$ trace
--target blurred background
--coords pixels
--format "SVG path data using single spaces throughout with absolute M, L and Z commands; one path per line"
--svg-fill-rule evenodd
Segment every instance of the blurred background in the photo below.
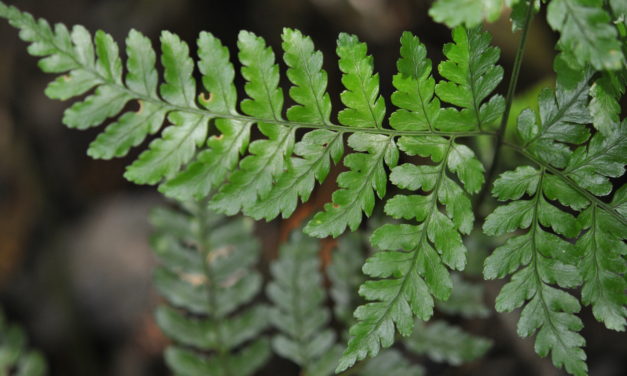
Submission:
M 0 303 L 10 321 L 20 322 L 29 334 L 31 343 L 42 350 L 48 360 L 52 375 L 77 376 L 132 376 L 169 374 L 160 357 L 167 342 L 153 321 L 152 312 L 159 299 L 151 286 L 151 272 L 155 262 L 146 243 L 150 230 L 146 220 L 149 209 L 162 201 L 152 188 L 135 186 L 122 179 L 124 168 L 138 153 L 113 161 L 92 160 L 85 155 L 86 147 L 99 130 L 80 132 L 67 130 L 61 123 L 62 112 L 69 105 L 47 99 L 42 92 L 52 77 L 41 73 L 12 28 L 0 21 Z M 199 32 L 207 29 L 233 50 L 239 29 L 248 29 L 264 37 L 279 52 L 282 27 L 294 27 L 311 36 L 326 57 L 325 66 L 329 74 L 329 90 L 338 109 L 339 78 L 334 51 L 337 34 L 341 31 L 355 33 L 368 43 L 380 76 L 383 96 L 389 98 L 401 31 L 412 30 L 426 44 L 434 64 L 442 60 L 441 46 L 450 40 L 450 31 L 427 16 L 430 1 L 420 0 L 79 0 L 24 0 L 8 2 L 52 22 L 79 23 L 91 30 L 105 29 L 121 44 L 130 28 L 138 29 L 155 41 L 163 29 L 171 30 L 193 45 Z M 499 315 L 462 324 L 475 333 L 494 339 L 495 345 L 485 358 L 457 369 L 426 363 L 431 375 L 559 375 L 548 360 L 536 357 L 532 340 L 520 340 L 515 332 L 517 314 Z M 622 334 L 605 330 L 592 316 L 588 308 L 582 314 L 592 376 L 627 375 L 627 342 Z M 535 91 L 538 84 L 551 85 L 555 37 L 540 15 L 532 25 L 518 92 Z M 310 204 L 304 206 L 292 222 L 276 221 L 258 224 L 257 233 L 262 237 L 266 264 L 276 253 L 276 247 L 287 232 L 329 198 L 334 186 L 327 184 L 318 190 Z M 497 23 L 487 25 L 502 53 L 501 65 L 510 72 L 519 35 L 512 35 L 506 13 Z M 276 356 L 262 375 L 297 375 L 296 367 Z M 501 282 L 487 283 L 486 303 L 491 307 Z M 491 248 L 479 237 L 468 242 L 479 254 Z M 504 93 L 506 82 L 498 89 Z

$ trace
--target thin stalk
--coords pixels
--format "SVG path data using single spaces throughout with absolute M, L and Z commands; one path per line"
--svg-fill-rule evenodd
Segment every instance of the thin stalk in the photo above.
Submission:
M 507 125 L 516 89 L 522 63 L 530 24 L 533 17 L 534 9 L 533 0 L 528 0 L 528 10 L 516 54 L 513 69 L 509 81 L 504 112 L 499 127 L 494 145 L 494 152 L 490 168 L 487 174 L 485 184 L 477 199 L 478 203 L 482 202 L 498 167 L 498 160 L 504 139 Z
M 208 229 L 206 225 L 207 216 L 208 198 L 199 203 L 197 211 L 198 223 L 197 245 L 202 258 L 203 271 L 207 280 L 207 298 L 209 305 L 209 311 L 213 319 L 217 321 L 222 320 L 215 312 L 217 304 L 215 296 L 215 280 L 209 261 L 210 245 L 207 240 L 207 235 Z M 222 366 L 226 376 L 235 375 L 229 363 L 229 350 L 224 345 L 224 340 L 221 325 L 217 324 L 215 328 L 217 351 L 217 357 Z

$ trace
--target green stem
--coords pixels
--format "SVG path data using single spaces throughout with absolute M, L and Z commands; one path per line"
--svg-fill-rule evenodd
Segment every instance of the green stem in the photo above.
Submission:
M 206 291 L 210 317 L 217 322 L 215 329 L 217 357 L 223 368 L 225 376 L 232 376 L 236 374 L 231 370 L 229 362 L 229 349 L 223 344 L 225 343 L 220 323 L 221 318 L 216 314 L 215 309 L 217 305 L 215 288 L 216 282 L 210 267 L 209 262 L 210 246 L 207 237 L 208 229 L 206 225 L 207 221 L 208 201 L 208 197 L 198 204 L 197 215 L 198 222 L 197 245 L 202 258 L 203 271 L 207 281 Z
M 533 17 L 534 9 L 533 0 L 528 0 L 528 10 L 516 54 L 513 68 L 507 90 L 505 109 L 499 127 L 494 145 L 494 151 L 491 165 L 486 177 L 486 181 L 484 186 L 478 197 L 477 202 L 482 202 L 493 178 L 497 170 L 500 153 L 503 143 L 516 88 L 524 55 L 525 48 L 530 24 Z

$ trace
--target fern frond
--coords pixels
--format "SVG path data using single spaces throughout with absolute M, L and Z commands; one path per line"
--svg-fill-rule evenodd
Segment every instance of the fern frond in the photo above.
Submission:
M 366 257 L 362 240 L 364 236 L 360 232 L 344 234 L 338 241 L 337 248 L 333 250 L 332 260 L 327 269 L 327 272 L 331 285 L 329 292 L 334 304 L 333 309 L 335 317 L 347 326 L 351 324 L 353 320 L 352 312 L 358 305 L 359 301 L 359 297 L 354 293 L 358 287 L 364 280 L 361 269 Z
M 271 321 L 279 333 L 274 336 L 272 343 L 275 352 L 301 366 L 304 374 L 322 376 L 331 375 L 342 350 L 335 344 L 336 338 L 334 331 L 328 327 L 331 316 L 329 310 L 323 306 L 326 296 L 322 283 L 319 258 L 319 243 L 315 240 L 305 236 L 298 232 L 294 232 L 289 242 L 281 247 L 279 257 L 271 266 L 273 281 L 267 286 L 267 294 L 274 306 L 270 312 Z
M 266 362 L 270 355 L 269 341 L 258 335 L 268 326 L 268 309 L 263 305 L 256 305 L 241 311 L 241 307 L 250 303 L 261 289 L 261 276 L 249 269 L 257 262 L 260 247 L 250 235 L 252 228 L 251 223 L 242 219 L 235 219 L 224 223 L 224 217 L 209 214 L 203 205 L 189 213 L 177 212 L 167 209 L 155 210 L 150 218 L 157 231 L 152 240 L 152 247 L 162 264 L 155 272 L 155 285 L 162 295 L 170 302 L 171 306 L 163 305 L 156 312 L 157 322 L 166 335 L 175 341 L 176 345 L 170 346 L 165 353 L 166 362 L 175 373 L 183 375 L 251 375 Z M 242 312 L 235 314 L 236 309 Z
M 348 137 L 348 145 L 356 152 L 345 156 L 344 163 L 350 170 L 340 174 L 337 181 L 341 188 L 333 194 L 332 203 L 325 204 L 324 211 L 318 213 L 309 221 L 304 230 L 307 234 L 315 237 L 338 236 L 344 232 L 347 226 L 353 231 L 361 224 L 363 211 L 369 217 L 374 209 L 375 199 L 375 192 L 380 199 L 386 195 L 388 177 L 384 167 L 384 163 L 391 168 L 397 164 L 399 153 L 394 139 L 388 136 L 372 134 L 356 133 Z
M 627 82 L 627 77 L 624 77 L 626 72 L 602 72 L 601 77 L 594 82 L 590 89 L 590 94 L 591 98 L 589 106 L 590 114 L 593 120 L 593 126 L 599 131 L 606 135 L 612 132 L 615 127 L 614 125 L 620 122 L 620 117 L 621 107 L 619 103 L 621 97 L 625 92 L 625 82 Z
M 426 326 L 419 322 L 412 336 L 403 341 L 408 350 L 416 354 L 426 354 L 435 361 L 441 362 L 443 361 L 453 365 L 457 365 L 474 360 L 484 355 L 491 346 L 492 342 L 482 337 L 474 336 L 465 332 L 459 328 L 448 324 L 442 321 L 435 321 Z
M 449 299 L 445 301 L 438 301 L 436 305 L 438 310 L 447 314 L 452 315 L 457 314 L 465 318 L 484 318 L 488 316 L 490 312 L 483 301 L 484 297 L 484 290 L 482 285 L 476 283 L 472 283 L 464 279 L 457 273 L 452 275 L 452 282 L 453 286 L 451 295 Z
M 501 290 L 496 301 L 496 309 L 500 312 L 511 311 L 524 305 L 518 325 L 518 334 L 527 337 L 537 332 L 536 350 L 542 357 L 551 353 L 553 362 L 556 366 L 565 368 L 569 373 L 580 375 L 587 374 L 586 357 L 582 347 L 586 342 L 578 332 L 584 325 L 575 314 L 581 309 L 577 299 L 562 289 L 581 285 L 581 276 L 576 266 L 577 254 L 572 244 L 544 229 L 549 228 L 557 234 L 570 238 L 578 236 L 581 226 L 574 216 L 561 210 L 546 200 L 547 173 L 544 168 L 537 170 L 528 167 L 518 169 L 514 174 L 525 181 L 514 191 L 508 189 L 502 190 L 498 187 L 506 186 L 507 182 L 496 182 L 492 193 L 500 200 L 515 200 L 506 205 L 498 207 L 486 220 L 483 227 L 485 233 L 492 236 L 502 235 L 520 229 L 529 229 L 526 233 L 512 237 L 503 245 L 499 247 L 485 261 L 484 277 L 488 279 L 501 278 L 514 272 L 511 280 Z M 530 192 L 531 200 L 520 200 L 525 192 Z
M 519 115 L 517 125 L 519 134 L 524 144 L 525 149 L 547 163 L 559 168 L 566 167 L 571 151 L 567 144 L 581 144 L 589 138 L 590 134 L 585 125 L 592 121 L 587 107 L 589 86 L 588 87 L 589 73 L 581 76 L 579 81 L 572 89 L 568 89 L 559 83 L 554 93 L 548 89 L 544 89 L 538 97 L 539 117 L 530 109 L 525 110 Z M 541 119 L 538 124 L 537 118 Z
M 464 0 L 437 0 L 428 12 L 435 21 L 444 23 L 451 28 L 463 24 L 470 27 L 478 25 L 484 20 L 491 22 L 496 21 L 500 16 L 503 10 L 504 6 L 513 6 L 522 0 L 476 0 L 472 1 Z
M 344 164 L 351 170 L 341 174 L 338 178 L 340 189 L 333 194 L 332 202 L 325 205 L 323 212 L 317 213 L 304 229 L 306 233 L 314 237 L 339 236 L 348 226 L 353 232 L 362 221 L 362 211 L 369 217 L 374 207 L 375 199 L 373 189 L 381 199 L 386 194 L 387 177 L 384 167 L 384 162 L 391 168 L 397 164 L 398 152 L 392 136 L 355 133 L 349 137 L 348 144 L 356 153 L 349 154 L 344 160 Z M 341 94 L 341 100 L 347 108 L 341 111 L 338 116 L 340 123 L 348 127 L 363 128 L 381 128 L 385 112 L 385 102 L 379 95 L 379 76 L 373 73 L 373 60 L 371 55 L 367 55 L 367 45 L 358 40 L 356 36 L 343 33 L 339 35 L 337 51 L 340 69 L 343 73 L 342 82 L 347 89 Z
M 241 210 L 254 204 L 257 200 L 258 196 L 267 194 L 271 189 L 274 177 L 279 175 L 284 170 L 287 156 L 291 155 L 294 141 L 294 129 L 270 123 L 259 123 L 258 128 L 268 139 L 256 140 L 249 146 L 251 154 L 242 160 L 240 168 L 231 175 L 228 181 L 213 198 L 210 207 L 217 211 L 230 215 L 235 214 Z M 243 101 L 241 105 L 243 112 L 256 118 L 282 120 L 283 92 L 278 86 L 279 80 L 279 69 L 275 62 L 275 55 L 262 38 L 248 32 L 243 31 L 239 33 L 238 44 L 240 49 L 239 58 L 243 65 L 242 74 L 247 80 L 245 89 L 250 98 Z
M 627 236 L 627 227 L 620 224 L 604 210 L 593 204 L 579 215 L 579 219 L 583 228 L 588 230 L 576 243 L 577 252 L 583 255 L 579 265 L 584 283 L 581 294 L 583 304 L 592 306 L 592 312 L 597 320 L 604 323 L 607 328 L 619 331 L 624 331 L 627 324 L 627 297 L 625 293 L 627 282 L 624 277 L 627 272 L 627 267 L 625 261 L 627 250 L 624 240 Z M 621 210 L 622 215 L 626 217 L 627 195 L 627 190 L 624 185 L 616 193 L 611 205 L 613 209 Z
M 431 60 L 426 57 L 427 52 L 425 47 L 416 36 L 409 32 L 404 32 L 401 37 L 400 57 L 397 63 L 398 74 L 393 77 L 393 84 L 396 89 L 391 98 L 392 103 L 400 108 L 390 115 L 390 124 L 394 129 L 403 130 L 433 130 L 437 129 L 436 125 L 440 111 L 440 101 L 435 95 L 435 81 L 431 74 L 432 68 Z
M 383 348 L 391 346 L 394 341 L 395 329 L 405 337 L 412 333 L 415 316 L 426 321 L 433 315 L 434 299 L 447 300 L 451 294 L 452 282 L 447 268 L 460 270 L 464 268 L 466 250 L 460 234 L 468 234 L 472 229 L 474 219 L 469 194 L 477 193 L 484 182 L 484 168 L 468 147 L 457 143 L 454 137 L 427 136 L 419 137 L 402 136 L 398 141 L 398 148 L 409 156 L 429 157 L 436 164 L 419 166 L 407 163 L 393 168 L 389 180 L 399 188 L 414 191 L 423 190 L 423 195 L 398 195 L 388 200 L 384 212 L 395 219 L 416 220 L 419 225 L 401 224 L 387 224 L 377 229 L 371 236 L 371 244 L 382 251 L 374 254 L 364 263 L 363 272 L 375 280 L 366 281 L 358 291 L 369 303 L 358 307 L 354 314 L 358 321 L 351 329 L 349 343 L 337 369 L 338 373 L 350 367 L 357 361 L 375 355 Z M 415 95 L 413 107 L 424 108 L 430 97 L 428 60 L 419 71 L 409 71 L 410 76 L 403 73 L 408 61 L 424 60 L 425 54 L 418 40 L 407 33 L 402 39 L 402 57 L 399 63 L 400 78 L 409 82 L 414 88 L 422 86 L 424 95 Z M 450 72 L 467 72 L 471 59 L 460 59 L 456 65 L 444 69 Z M 477 119 L 466 118 L 464 123 L 450 123 L 451 127 L 463 132 L 477 124 Z M 462 97 L 468 94 L 463 85 L 450 84 L 444 92 Z M 406 122 L 404 126 L 413 129 L 425 128 L 424 122 Z M 399 110 L 405 117 L 411 108 L 408 104 Z M 467 35 L 465 29 L 454 30 L 454 36 Z M 447 109 L 441 109 L 436 124 L 440 122 Z M 426 119 L 424 110 L 414 118 Z M 462 185 L 450 178 L 449 173 L 455 175 Z M 484 48 L 470 53 L 484 53 Z M 402 93 L 395 98 L 408 97 Z M 399 85 L 403 91 L 407 85 Z M 445 208 L 444 212 L 440 210 L 440 204 Z M 458 38 L 459 45 L 465 43 Z
M 519 118 L 518 126 L 522 139 L 527 141 L 528 149 L 524 152 L 530 158 L 549 170 L 544 179 L 544 193 L 548 199 L 555 200 L 577 211 L 583 211 L 580 215 L 580 223 L 587 232 L 579 239 L 577 249 L 582 258 L 579 265 L 583 272 L 584 282 L 581 301 L 586 305 L 591 304 L 596 318 L 611 329 L 624 330 L 626 309 L 624 293 L 616 293 L 624 290 L 625 282 L 621 276 L 625 273 L 624 252 L 621 247 L 609 249 L 605 246 L 599 246 L 596 240 L 600 233 L 592 218 L 611 217 L 617 229 L 606 239 L 611 243 L 613 238 L 622 241 L 621 229 L 627 228 L 627 221 L 623 213 L 595 197 L 609 195 L 614 187 L 609 179 L 622 177 L 625 171 L 627 145 L 626 124 L 615 122 L 595 127 L 599 130 L 588 140 L 589 132 L 585 125 L 590 123 L 599 124 L 587 111 L 593 109 L 593 99 L 588 107 L 586 78 L 585 74 L 574 90 L 564 90 L 558 82 L 555 101 L 547 90 L 540 97 L 540 115 L 546 125 L 538 127 L 533 119 L 534 114 L 527 109 Z M 512 178 L 498 184 L 505 189 L 513 189 Z M 572 151 L 566 143 L 579 143 L 589 141 Z M 567 237 L 575 238 L 576 234 Z M 563 169 L 555 169 L 551 165 Z
M 264 196 L 254 205 L 244 212 L 257 219 L 264 218 L 269 221 L 280 214 L 285 218 L 290 216 L 296 208 L 299 198 L 304 202 L 308 200 L 316 181 L 323 182 L 330 171 L 330 159 L 337 164 L 343 155 L 343 144 L 342 133 L 325 129 L 318 129 L 308 133 L 295 145 L 294 152 L 298 157 L 293 157 L 287 171 L 280 176 L 270 192 Z M 329 96 L 326 92 L 327 74 L 322 68 L 322 55 L 320 51 L 316 51 L 310 38 L 302 35 L 299 31 L 285 28 L 283 34 L 284 60 L 288 66 L 287 75 L 293 85 L 290 90 L 290 96 L 298 103 L 287 110 L 288 120 L 296 122 L 331 125 L 330 120 L 331 105 Z
M 99 125 L 107 119 L 114 120 L 90 145 L 89 154 L 98 158 L 123 157 L 131 147 L 140 145 L 147 135 L 158 133 L 165 118 L 168 124 L 126 172 L 127 179 L 140 184 L 158 184 L 162 193 L 182 201 L 201 200 L 213 192 L 210 207 L 229 216 L 238 212 L 269 220 L 279 215 L 290 216 L 299 201 L 308 201 L 316 181 L 321 183 L 328 174 L 331 162 L 338 163 L 342 157 L 344 134 L 349 134 L 348 144 L 354 151 L 343 160 L 350 171 L 340 174 L 339 188 L 330 204 L 307 225 L 306 232 L 317 237 L 338 236 L 348 227 L 354 230 L 360 223 L 364 213 L 369 216 L 374 205 L 374 193 L 383 198 L 387 179 L 386 166 L 393 169 L 398 159 L 396 137 L 435 135 L 447 138 L 486 134 L 479 127 L 490 120 L 482 117 L 480 106 L 477 119 L 455 117 L 457 122 L 469 120 L 463 131 L 451 125 L 426 128 L 402 126 L 397 121 L 403 114 L 397 111 L 389 129 L 384 126 L 386 114 L 385 101 L 379 94 L 379 77 L 373 71 L 372 57 L 367 54 L 367 47 L 354 36 L 343 33 L 338 40 L 339 64 L 346 90 L 340 95 L 345 108 L 339 112 L 337 125 L 330 120 L 331 107 L 320 52 L 315 50 L 311 40 L 296 30 L 286 29 L 283 34 L 284 60 L 288 67 L 287 76 L 293 85 L 288 94 L 297 104 L 286 111 L 287 119 L 283 118 L 283 94 L 278 85 L 280 74 L 274 55 L 263 39 L 249 32 L 240 33 L 238 47 L 247 96 L 239 105 L 233 84 L 234 72 L 227 49 L 209 33 L 201 33 L 198 39 L 198 68 L 202 76 L 202 93 L 198 95 L 190 49 L 178 36 L 168 32 L 161 33 L 161 60 L 165 72 L 161 84 L 155 67 L 157 56 L 148 39 L 136 31 L 131 31 L 126 42 L 127 61 L 124 73 L 117 45 L 109 35 L 100 31 L 94 37 L 82 27 L 76 25 L 70 33 L 61 23 L 52 29 L 45 21 L 36 21 L 31 15 L 2 4 L 0 14 L 21 30 L 21 37 L 30 43 L 29 52 L 42 58 L 40 64 L 46 72 L 69 72 L 51 84 L 46 92 L 54 98 L 67 99 L 93 91 L 86 99 L 68 108 L 64 120 L 69 126 L 82 129 Z M 500 80 L 500 70 L 492 64 L 499 53 L 485 46 L 485 33 L 472 30 L 471 48 L 481 48 L 487 58 L 456 61 L 451 72 L 460 69 L 452 79 L 455 83 L 447 95 L 468 90 L 468 85 L 478 85 L 479 90 L 472 93 L 474 105 L 492 106 L 500 97 L 485 104 L 480 103 L 496 84 L 490 80 Z M 432 112 L 452 113 L 453 109 L 439 111 L 439 101 L 433 98 L 434 82 L 427 71 L 425 77 L 413 77 L 417 82 L 399 80 L 395 101 L 406 111 L 414 113 L 423 105 Z M 398 98 L 414 93 L 418 86 L 423 101 L 413 104 Z M 424 70 L 430 63 L 419 55 L 407 58 L 405 75 L 411 63 L 424 60 Z M 264 137 L 249 144 L 251 129 L 256 125 Z M 298 141 L 294 131 L 302 128 L 310 130 Z M 124 111 L 130 101 L 138 104 L 138 111 Z M 461 81 L 457 80 L 458 74 L 467 74 Z M 464 108 L 459 114 L 472 113 Z
M 374 359 L 367 362 L 359 371 L 358 376 L 378 376 L 382 375 L 393 376 L 421 376 L 425 374 L 424 368 L 418 365 L 413 364 L 404 357 L 399 351 L 393 349 L 389 349 L 383 351 Z
M 4 375 L 27 376 L 43 376 L 47 374 L 47 364 L 42 354 L 36 350 L 31 350 L 27 348 L 27 338 L 22 328 L 17 325 L 8 323 L 5 318 L 4 314 L 0 308 L 0 374 Z
M 590 64 L 598 70 L 618 70 L 624 68 L 625 60 L 622 49 L 622 45 L 618 37 L 618 33 L 611 21 L 611 17 L 604 8 L 604 2 L 600 0 L 554 0 L 549 3 L 547 10 L 547 21 L 552 28 L 561 32 L 560 39 L 557 44 L 559 48 L 568 52 L 573 62 L 577 62 L 580 67 Z
M 479 28 L 468 29 L 461 27 L 456 27 L 452 33 L 454 42 L 444 45 L 444 53 L 449 60 L 441 62 L 438 68 L 439 73 L 448 81 L 439 82 L 434 90 L 442 101 L 461 107 L 462 111 L 452 108 L 448 108 L 441 112 L 439 119 L 439 129 L 456 131 L 480 129 L 486 129 L 499 120 L 504 110 L 504 98 L 496 94 L 485 103 L 481 104 L 495 89 L 502 79 L 504 69 L 496 64 L 500 55 L 499 49 L 490 45 L 491 35 Z
M 219 134 L 211 136 L 207 141 L 207 148 L 198 153 L 195 161 L 191 163 L 175 177 L 160 186 L 160 191 L 169 196 L 182 201 L 197 200 L 207 197 L 210 191 L 219 187 L 224 181 L 228 175 L 238 164 L 240 155 L 247 149 L 252 123 L 247 121 L 233 119 L 221 118 L 215 120 L 214 124 Z M 228 50 L 219 40 L 209 33 L 201 32 L 198 39 L 199 69 L 202 74 L 203 87 L 209 94 L 209 98 L 201 94 L 199 101 L 204 108 L 215 113 L 219 113 L 237 115 L 237 93 L 233 82 L 235 75 L 235 71 L 229 59 L 230 55 Z
M 576 149 L 570 158 L 568 164 L 564 170 L 564 174 L 579 183 L 577 184 L 597 196 L 604 196 L 610 194 L 612 190 L 612 185 L 609 178 L 618 178 L 624 174 L 627 151 L 627 119 L 619 124 L 614 124 L 613 130 L 605 135 L 600 132 L 596 133 L 591 139 L 589 143 Z

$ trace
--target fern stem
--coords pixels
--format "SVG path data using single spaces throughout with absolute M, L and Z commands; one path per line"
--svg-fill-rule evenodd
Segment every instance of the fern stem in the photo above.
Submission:
M 554 167 L 529 153 L 523 148 L 517 145 L 508 142 L 504 142 L 505 145 L 513 149 L 534 163 L 550 172 L 559 178 L 576 191 L 587 199 L 590 203 L 599 206 L 622 224 L 627 226 L 627 219 L 620 214 L 612 207 L 580 186 L 568 176 L 560 170 Z
M 478 197 L 477 202 L 482 202 L 496 172 L 501 149 L 504 141 L 505 133 L 511 109 L 523 59 L 530 24 L 533 17 L 534 7 L 532 0 L 528 0 L 528 9 L 518 47 L 516 53 L 513 69 L 510 78 L 506 98 L 506 103 L 504 112 L 502 116 L 499 128 L 496 134 L 496 139 L 494 145 L 494 151 L 490 168 L 486 177 L 486 182 Z
M 279 119 L 262 119 L 244 115 L 237 113 L 218 113 L 209 111 L 204 109 L 187 107 L 172 104 L 142 95 L 123 86 L 119 86 L 107 81 L 104 85 L 113 85 L 133 96 L 136 99 L 152 103 L 169 109 L 169 111 L 176 111 L 192 113 L 206 116 L 212 118 L 223 118 L 248 123 L 263 123 L 279 125 L 297 129 L 301 128 L 312 129 L 324 129 L 347 133 L 369 133 L 386 135 L 394 137 L 407 136 L 425 136 L 460 137 L 492 136 L 498 134 L 490 131 L 469 131 L 465 132 L 429 131 L 403 131 L 387 128 L 367 128 L 346 126 L 330 123 L 305 123 Z
M 228 356 L 230 352 L 224 345 L 224 339 L 222 333 L 221 326 L 219 322 L 220 318 L 215 313 L 215 308 L 217 304 L 215 297 L 215 281 L 209 263 L 210 246 L 207 240 L 207 235 L 208 229 L 206 225 L 207 219 L 208 197 L 198 204 L 197 215 L 198 221 L 197 246 L 202 258 L 203 271 L 207 280 L 207 285 L 206 290 L 210 313 L 216 321 L 215 331 L 217 352 L 218 359 L 223 368 L 225 376 L 231 376 L 235 375 L 230 367 Z

